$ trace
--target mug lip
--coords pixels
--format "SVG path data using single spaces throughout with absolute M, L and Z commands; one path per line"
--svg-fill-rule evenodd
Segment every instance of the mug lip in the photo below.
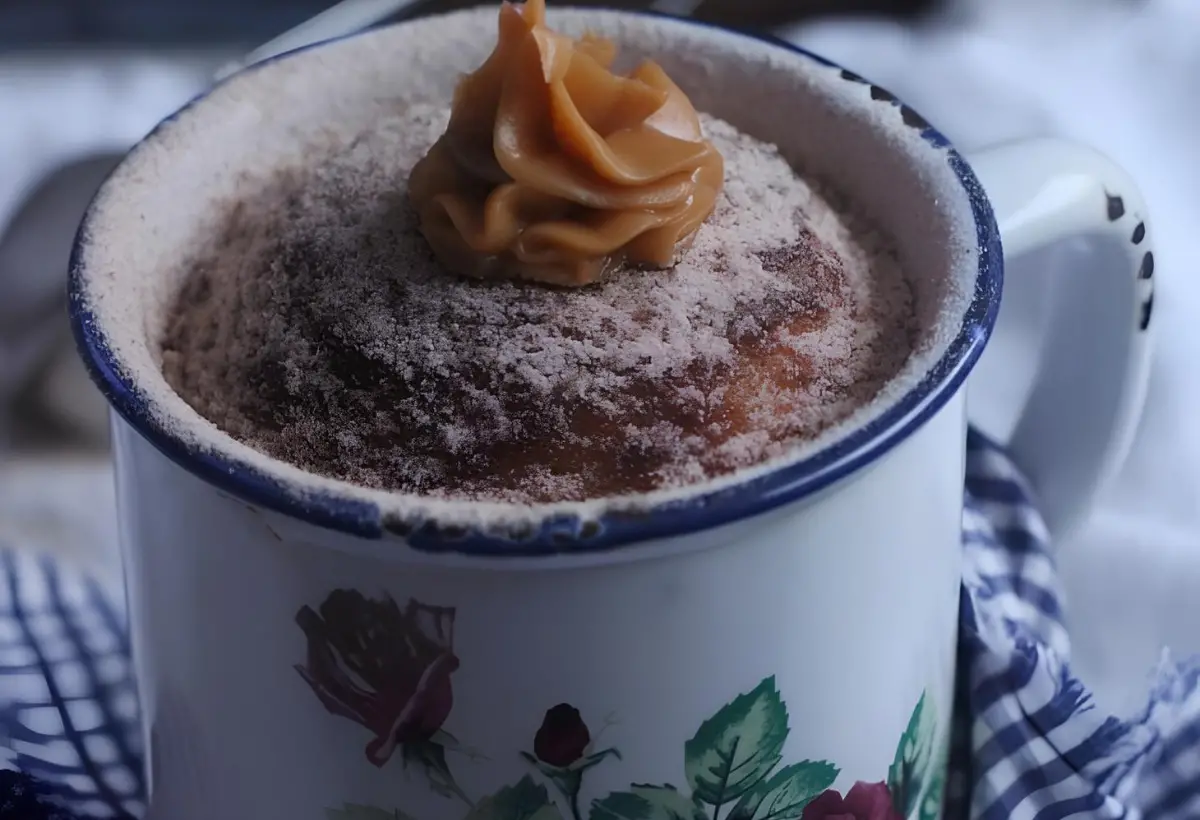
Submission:
M 978 262 L 973 291 L 954 338 L 918 381 L 871 419 L 806 456 L 733 483 L 635 509 L 609 509 L 594 517 L 572 512 L 552 512 L 530 523 L 487 528 L 427 520 L 394 520 L 375 503 L 331 490 L 303 489 L 246 462 L 187 441 L 157 418 L 139 387 L 124 374 L 86 295 L 83 254 L 95 209 L 107 182 L 85 213 L 73 243 L 68 272 L 69 319 L 76 347 L 91 377 L 116 413 L 165 457 L 208 484 L 240 500 L 320 528 L 371 540 L 397 535 L 418 553 L 492 559 L 584 555 L 630 549 L 648 542 L 702 532 L 750 518 L 816 494 L 881 458 L 927 422 L 955 395 L 983 352 L 998 315 L 1003 279 L 1003 258 L 999 230 L 989 201 L 972 169 L 944 135 L 890 92 L 830 60 L 769 33 L 750 32 L 656 12 L 590 8 L 586 11 L 670 20 L 673 24 L 718 31 L 727 36 L 744 38 L 799 55 L 822 66 L 839 70 L 843 80 L 870 86 L 872 99 L 902 108 L 904 119 L 933 148 L 945 151 L 950 167 L 967 198 L 975 226 Z M 203 91 L 163 120 L 130 150 L 127 159 L 159 136 L 160 131 L 227 82 L 286 58 L 379 30 L 367 29 L 294 49 L 247 66 Z M 396 23 L 400 27 L 426 18 Z

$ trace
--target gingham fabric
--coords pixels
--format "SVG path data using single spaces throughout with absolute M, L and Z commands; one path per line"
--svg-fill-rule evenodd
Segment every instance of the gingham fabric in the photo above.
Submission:
M 945 820 L 1059 820 L 1063 818 L 1125 818 L 1129 820 L 1195 820 L 1200 817 L 1200 663 L 1176 664 L 1164 657 L 1143 712 L 1126 721 L 1101 713 L 1069 668 L 1070 644 L 1054 562 L 1047 550 L 1045 528 L 1025 484 L 1003 452 L 975 433 L 969 437 L 964 528 L 965 570 L 961 603 L 958 689 Z M 62 820 L 141 817 L 145 785 L 139 769 L 140 739 L 123 614 L 92 582 L 47 560 L 14 550 L 0 551 L 0 820 Z
M 39 820 L 43 818 L 140 817 L 143 809 L 144 783 L 140 766 L 141 744 L 136 698 L 123 613 L 92 580 L 26 552 L 0 549 L 0 820 Z

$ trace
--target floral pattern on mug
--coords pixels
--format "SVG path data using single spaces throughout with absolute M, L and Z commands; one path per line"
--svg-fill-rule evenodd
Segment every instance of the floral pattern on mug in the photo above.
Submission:
M 591 743 L 590 732 L 578 709 L 565 702 L 548 710 L 534 738 L 534 760 L 550 766 L 560 768 L 569 767 L 581 758 Z
M 593 738 L 578 709 L 565 702 L 548 709 L 534 738 L 534 753 L 520 752 L 521 756 L 550 784 L 562 795 L 574 820 L 581 820 L 582 816 L 578 802 L 584 773 L 610 756 L 620 759 L 620 754 L 614 747 L 595 751 Z
M 887 784 L 883 782 L 873 783 L 858 782 L 852 786 L 845 796 L 834 790 L 828 790 L 819 795 L 803 808 L 802 820 L 904 820 L 904 816 L 896 808 L 893 796 Z
M 414 762 L 424 769 L 435 792 L 470 802 L 456 783 L 446 759 L 446 750 L 466 751 L 443 727 L 453 707 L 451 676 L 461 664 L 453 649 L 455 608 L 430 606 L 411 599 L 403 609 L 388 595 L 375 601 L 354 590 L 338 590 L 332 591 L 316 612 L 306 605 L 299 610 L 295 620 L 307 637 L 307 659 L 294 667 L 330 713 L 358 723 L 375 735 L 365 746 L 366 757 L 374 766 L 383 767 L 398 749 L 406 766 Z
M 303 606 L 296 619 L 308 638 L 308 661 L 296 668 L 330 713 L 355 720 L 375 734 L 365 749 L 370 762 L 381 767 L 398 748 L 405 763 L 421 764 L 435 793 L 467 803 L 463 820 L 665 820 L 936 820 L 940 813 L 945 764 L 944 749 L 939 752 L 936 712 L 925 694 L 921 696 L 900 739 L 885 780 L 854 783 L 844 792 L 832 788 L 841 770 L 826 759 L 784 763 L 783 749 L 790 732 L 789 715 L 772 675 L 717 710 L 681 745 L 686 789 L 670 784 L 639 783 L 583 802 L 588 771 L 610 759 L 622 759 L 617 747 L 595 748 L 610 719 L 594 737 L 582 712 L 567 701 L 547 708 L 526 749 L 515 752 L 530 768 L 529 775 L 475 801 L 458 786 L 447 764 L 446 750 L 466 751 L 443 727 L 454 705 L 450 677 L 460 664 L 453 650 L 454 608 L 428 606 L 412 599 L 403 610 L 388 596 L 375 601 L 353 591 L 335 590 L 317 612 Z M 326 811 L 327 820 L 419 820 L 400 810 L 350 803 Z
M 901 738 L 893 761 L 888 772 L 887 784 L 897 815 L 902 818 L 912 817 L 922 807 L 921 818 L 925 820 L 926 811 L 922 806 L 922 799 L 931 791 L 930 786 L 937 785 L 937 805 L 940 809 L 942 784 L 944 776 L 945 761 L 943 756 L 937 754 L 937 728 L 934 708 L 923 694 L 913 711 L 906 729 Z

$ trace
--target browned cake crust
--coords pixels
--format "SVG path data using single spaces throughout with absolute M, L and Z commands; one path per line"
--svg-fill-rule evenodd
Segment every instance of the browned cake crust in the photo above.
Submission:
M 674 271 L 620 271 L 601 285 L 574 290 L 457 279 L 440 271 L 416 230 L 414 214 L 402 193 L 404 174 L 444 127 L 444 114 L 419 108 L 302 170 L 280 171 L 256 199 L 233 203 L 204 257 L 194 260 L 161 346 L 167 381 L 197 410 L 235 438 L 310 471 L 384 489 L 449 497 L 545 501 L 586 499 L 691 483 L 770 458 L 819 433 L 871 399 L 909 356 L 912 340 L 910 293 L 897 265 L 877 238 L 854 230 L 774 152 L 719 121 L 705 120 L 709 135 L 727 159 L 727 185 L 714 214 Z

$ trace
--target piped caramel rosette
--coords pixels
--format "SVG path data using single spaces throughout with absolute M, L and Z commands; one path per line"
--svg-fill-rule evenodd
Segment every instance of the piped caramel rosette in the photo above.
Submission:
M 566 286 L 588 285 L 622 264 L 659 268 L 673 265 L 681 248 L 712 212 L 723 183 L 724 160 L 703 136 L 698 116 L 687 97 L 655 62 L 645 61 L 625 77 L 611 70 L 617 49 L 611 41 L 588 35 L 576 40 L 546 28 L 544 0 L 530 0 L 520 7 L 505 3 L 500 10 L 498 45 L 480 68 L 462 79 L 454 95 L 448 129 L 413 169 L 408 186 L 424 234 L 442 265 L 454 272 L 480 278 L 513 277 Z

